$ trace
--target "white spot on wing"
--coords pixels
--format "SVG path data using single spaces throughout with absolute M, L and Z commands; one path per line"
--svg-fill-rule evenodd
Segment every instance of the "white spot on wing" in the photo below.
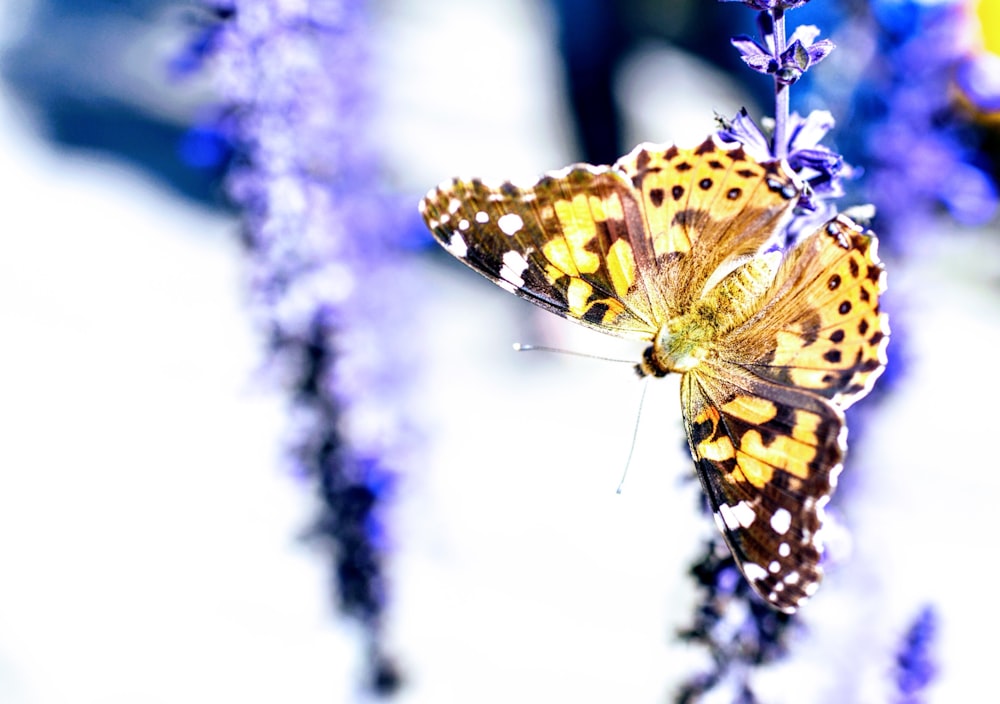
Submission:
M 469 229 L 471 223 L 466 219 L 464 218 L 459 221 L 458 226 L 460 230 L 465 231 Z
M 465 258 L 467 254 L 468 250 L 466 243 L 463 237 L 457 233 L 453 233 L 449 242 L 445 247 L 445 249 L 458 258 Z
M 780 563 L 776 561 L 772 561 L 768 566 L 768 570 L 772 573 L 778 573 L 780 570 Z
M 478 211 L 475 216 L 476 221 L 481 224 L 486 224 L 489 220 L 489 215 L 484 211 Z
M 743 571 L 747 578 L 752 582 L 757 582 L 767 577 L 767 572 L 758 564 L 750 562 L 746 562 L 742 564 Z
M 500 229 L 507 235 L 512 236 L 521 230 L 523 226 L 523 221 L 521 217 L 514 213 L 507 213 L 499 218 L 497 223 Z
M 787 557 L 790 553 L 790 547 L 788 543 L 782 542 L 779 546 L 778 550 L 779 554 L 783 557 Z
M 791 514 L 787 509 L 779 508 L 771 517 L 770 523 L 773 530 L 780 535 L 784 534 L 789 530 L 791 523 Z
M 729 530 L 735 530 L 740 526 L 739 521 L 733 511 L 732 507 L 726 504 L 721 504 L 719 508 L 719 513 Z
M 503 257 L 503 263 L 498 276 L 518 288 L 524 285 L 522 274 L 528 266 L 528 262 L 521 253 L 512 250 L 505 253 Z
M 744 528 L 749 528 L 756 518 L 756 514 L 751 505 L 745 501 L 740 501 L 737 505 L 733 507 L 733 513 L 740 525 Z

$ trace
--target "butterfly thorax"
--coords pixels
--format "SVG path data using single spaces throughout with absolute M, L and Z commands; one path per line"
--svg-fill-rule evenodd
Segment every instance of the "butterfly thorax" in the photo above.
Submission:
M 660 328 L 652 344 L 644 351 L 642 359 L 636 367 L 637 373 L 641 376 L 652 376 L 661 377 L 671 373 L 683 373 L 694 369 L 706 359 L 711 353 L 713 342 L 718 334 L 718 329 L 708 317 L 695 313 L 677 317 L 669 321 Z
M 749 317 L 757 313 L 760 300 L 772 283 L 780 255 L 771 253 L 757 256 L 737 264 L 723 267 L 722 271 L 711 277 L 687 313 L 675 316 L 663 323 L 635 369 L 640 376 L 664 376 L 669 373 L 683 373 L 693 370 L 713 355 L 729 331 L 746 322 Z

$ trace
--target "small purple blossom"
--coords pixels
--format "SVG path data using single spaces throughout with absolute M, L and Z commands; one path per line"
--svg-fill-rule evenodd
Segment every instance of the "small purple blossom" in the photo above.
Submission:
M 758 14 L 758 24 L 763 42 L 762 44 L 745 35 L 733 38 L 731 42 L 740 53 L 742 60 L 752 69 L 760 73 L 773 75 L 778 83 L 785 85 L 792 85 L 812 66 L 824 59 L 836 46 L 829 40 L 815 41 L 820 32 L 818 28 L 810 25 L 804 25 L 797 28 L 790 37 L 787 45 L 782 48 L 782 42 L 777 39 L 774 19 L 770 13 L 765 11 Z
M 844 194 L 843 180 L 854 177 L 854 171 L 839 154 L 819 143 L 834 126 L 835 122 L 830 112 L 817 110 L 804 117 L 795 112 L 788 116 L 785 145 L 775 145 L 772 138 L 752 118 L 744 107 L 731 120 L 717 116 L 720 126 L 718 134 L 724 141 L 741 143 L 748 153 L 759 161 L 774 160 L 778 152 L 783 152 L 790 167 L 797 175 L 804 187 L 798 203 L 799 207 L 786 230 L 786 243 L 794 242 L 802 235 L 807 234 L 832 217 L 837 209 L 832 201 Z
M 819 143 L 834 126 L 835 122 L 829 111 L 815 110 L 805 117 L 793 112 L 789 117 L 785 145 L 774 145 L 771 139 L 743 107 L 731 120 L 719 117 L 720 128 L 718 134 L 724 141 L 741 143 L 749 154 L 759 161 L 774 160 L 778 153 L 783 153 L 791 168 L 812 187 L 813 194 L 828 198 L 835 198 L 844 194 L 840 179 L 850 176 L 852 172 L 841 156 Z

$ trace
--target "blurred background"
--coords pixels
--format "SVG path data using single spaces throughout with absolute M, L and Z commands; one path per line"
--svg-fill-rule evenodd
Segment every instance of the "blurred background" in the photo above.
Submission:
M 739 3 L 461 0 L 352 2 L 294 0 L 7 0 L 0 9 L 0 177 L 4 252 L 0 259 L 0 413 L 0 701 L 7 703 L 343 702 L 678 701 L 678 687 L 720 666 L 708 650 L 679 639 L 704 598 L 688 572 L 715 527 L 702 512 L 680 421 L 675 378 L 652 384 L 639 417 L 635 450 L 622 494 L 615 493 L 636 426 L 641 388 L 627 364 L 511 351 L 513 341 L 634 359 L 637 348 L 576 328 L 488 284 L 434 246 L 415 209 L 425 190 L 454 175 L 524 179 L 578 160 L 608 163 L 640 141 L 697 143 L 743 105 L 757 118 L 772 112 L 769 79 L 746 70 L 728 38 L 755 32 L 754 13 Z M 842 204 L 874 203 L 889 279 L 890 367 L 873 395 L 850 411 L 851 452 L 830 512 L 836 527 L 826 581 L 786 639 L 787 652 L 757 668 L 729 652 L 734 665 L 701 702 L 947 702 L 980 700 L 992 685 L 993 649 L 983 645 L 1000 626 L 990 601 L 998 479 L 991 438 L 1000 388 L 993 365 L 1000 338 L 1000 232 L 996 218 L 1000 75 L 1000 2 L 814 2 L 789 14 L 789 24 L 815 23 L 839 48 L 791 90 L 793 110 L 830 109 L 839 125 L 828 141 L 859 170 Z

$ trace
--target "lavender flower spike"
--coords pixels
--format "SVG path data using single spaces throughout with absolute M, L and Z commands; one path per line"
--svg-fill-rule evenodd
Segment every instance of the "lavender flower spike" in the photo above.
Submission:
M 758 19 L 763 44 L 743 34 L 730 40 L 740 53 L 743 61 L 751 68 L 760 73 L 774 75 L 777 81 L 786 86 L 794 83 L 812 66 L 824 59 L 836 46 L 829 40 L 815 41 L 819 34 L 819 29 L 811 25 L 804 25 L 795 29 L 783 51 L 779 51 L 778 44 L 775 40 L 775 30 L 773 18 L 768 12 L 761 12 Z
M 226 181 L 227 193 L 240 211 L 252 285 L 251 300 L 292 399 L 293 436 L 289 453 L 293 471 L 311 484 L 320 503 L 309 537 L 327 551 L 340 612 L 360 623 L 368 656 L 368 687 L 376 696 L 390 695 L 401 686 L 402 675 L 387 652 L 383 636 L 389 592 L 387 506 L 400 465 L 406 462 L 413 425 L 398 402 L 408 369 L 399 361 L 380 356 L 380 346 L 365 344 L 402 328 L 397 297 L 405 290 L 399 263 L 399 216 L 381 191 L 374 144 L 368 130 L 370 95 L 367 41 L 370 35 L 367 3 L 290 2 L 286 0 L 203 0 L 219 21 L 207 36 L 203 31 L 187 54 L 206 61 L 219 90 L 219 129 L 235 150 Z M 378 417 L 378 424 L 356 420 Z

